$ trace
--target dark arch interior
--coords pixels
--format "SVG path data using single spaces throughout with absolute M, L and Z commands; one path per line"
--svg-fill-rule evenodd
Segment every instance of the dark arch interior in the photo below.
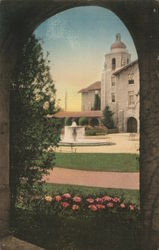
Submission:
M 127 121 L 127 132 L 132 133 L 137 133 L 137 122 L 136 118 L 132 117 L 129 117 Z
M 0 137 L 1 145 L 0 152 L 2 181 L 0 183 L 3 187 L 2 194 L 5 198 L 2 201 L 3 206 L 0 210 L 0 218 L 1 222 L 0 235 L 4 235 L 8 231 L 9 197 L 8 178 L 9 180 L 8 146 L 9 142 L 8 137 L 9 133 L 7 127 L 9 123 L 8 114 L 9 92 L 9 88 L 8 84 L 11 73 L 12 74 L 19 48 L 23 45 L 27 38 L 34 30 L 37 26 L 49 17 L 69 8 L 86 5 L 93 5 L 102 6 L 111 10 L 119 16 L 126 26 L 134 39 L 134 43 L 139 54 L 139 62 L 141 85 L 140 95 L 141 99 L 140 115 L 141 121 L 141 132 L 140 139 L 141 145 L 140 149 L 141 153 L 140 157 L 141 171 L 141 210 L 143 217 L 142 245 L 140 249 L 147 250 L 157 249 L 159 246 L 159 239 L 158 212 L 158 199 L 156 199 L 158 190 L 158 179 L 157 168 L 159 162 L 158 155 L 159 148 L 158 137 L 159 111 L 158 107 L 159 103 L 158 78 L 158 60 L 157 60 L 159 36 L 158 27 L 158 21 L 159 5 L 158 1 L 127 1 L 123 0 L 119 1 L 104 1 L 100 0 L 90 1 L 58 1 L 52 0 L 40 1 L 27 1 L 20 3 L 17 1 L 10 1 L 8 5 L 6 0 L 2 0 L 0 5 L 3 21 L 3 27 L 0 40 L 2 46 L 1 53 L 1 65 L 0 69 L 1 83 L 1 94 L 0 103 L 2 108 L 0 113 L 1 129 Z M 149 114 L 152 108 L 151 115 Z M 147 144 L 147 137 L 149 140 Z

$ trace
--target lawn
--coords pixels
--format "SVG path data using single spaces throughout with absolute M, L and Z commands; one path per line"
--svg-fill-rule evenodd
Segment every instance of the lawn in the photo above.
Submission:
M 75 195 L 84 196 L 82 197 L 93 196 L 99 196 L 102 194 L 107 194 L 111 196 L 122 196 L 125 202 L 131 202 L 137 205 L 139 205 L 139 191 L 135 190 L 118 189 L 114 189 L 93 187 L 88 187 L 75 185 L 71 185 L 53 184 L 44 184 L 44 192 L 45 192 L 50 195 L 55 195 L 67 193 L 72 193 Z
M 117 153 L 56 153 L 56 159 L 55 166 L 57 167 L 73 169 L 97 171 L 107 171 L 126 172 L 138 172 L 139 170 L 139 163 L 138 156 L 137 154 Z

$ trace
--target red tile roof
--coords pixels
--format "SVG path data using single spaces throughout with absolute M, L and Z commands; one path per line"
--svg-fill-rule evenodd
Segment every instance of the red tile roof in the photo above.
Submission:
M 113 74 L 113 75 L 117 75 L 121 73 L 122 71 L 126 70 L 130 67 L 133 66 L 133 65 L 138 63 L 138 60 L 136 60 L 132 62 L 118 70 L 116 70 Z
M 102 111 L 81 111 L 81 112 L 79 111 L 75 112 L 61 111 L 53 115 L 48 116 L 51 118 L 52 117 L 57 118 L 61 118 L 72 117 L 74 118 L 79 117 L 102 117 Z
M 95 82 L 87 87 L 87 88 L 82 89 L 77 93 L 84 93 L 95 90 L 101 90 L 101 81 L 97 81 Z

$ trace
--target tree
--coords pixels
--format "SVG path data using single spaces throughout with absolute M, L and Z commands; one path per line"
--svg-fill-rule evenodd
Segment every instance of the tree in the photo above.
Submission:
M 98 94 L 95 94 L 95 97 L 93 110 L 100 110 L 101 106 L 101 102 L 100 97 Z
M 109 106 L 106 106 L 103 112 L 103 117 L 102 121 L 104 126 L 105 126 L 109 129 L 110 129 L 114 128 L 113 113 L 109 108 Z
M 25 45 L 19 56 L 12 80 L 11 84 L 10 105 L 10 177 L 11 199 L 11 210 L 14 211 L 15 203 L 20 191 L 24 188 L 31 195 L 34 191 L 35 183 L 41 183 L 42 176 L 48 172 L 48 169 L 52 169 L 55 161 L 55 153 L 48 151 L 48 146 L 56 146 L 60 138 L 59 134 L 60 134 L 59 126 L 56 126 L 56 120 L 47 116 L 56 112 L 57 112 L 55 96 L 56 92 L 53 80 L 51 80 L 48 57 L 48 53 L 45 58 L 40 42 L 32 35 Z

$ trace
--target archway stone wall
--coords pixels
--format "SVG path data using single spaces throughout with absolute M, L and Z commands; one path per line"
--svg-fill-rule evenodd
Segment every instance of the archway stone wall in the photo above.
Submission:
M 159 1 L 157 0 L 99 0 L 33 0 L 1 0 L 0 5 L 0 100 L 0 201 L 0 237 L 8 232 L 9 210 L 9 88 L 10 78 L 13 72 L 17 57 L 19 52 L 27 38 L 37 27 L 41 23 L 49 17 L 59 12 L 72 7 L 94 5 L 104 7 L 114 11 L 124 23 L 133 37 L 135 43 L 139 58 L 140 80 L 141 84 L 140 93 L 140 158 L 140 174 L 142 223 L 141 246 L 142 250 L 159 250 L 159 152 L 159 83 Z

